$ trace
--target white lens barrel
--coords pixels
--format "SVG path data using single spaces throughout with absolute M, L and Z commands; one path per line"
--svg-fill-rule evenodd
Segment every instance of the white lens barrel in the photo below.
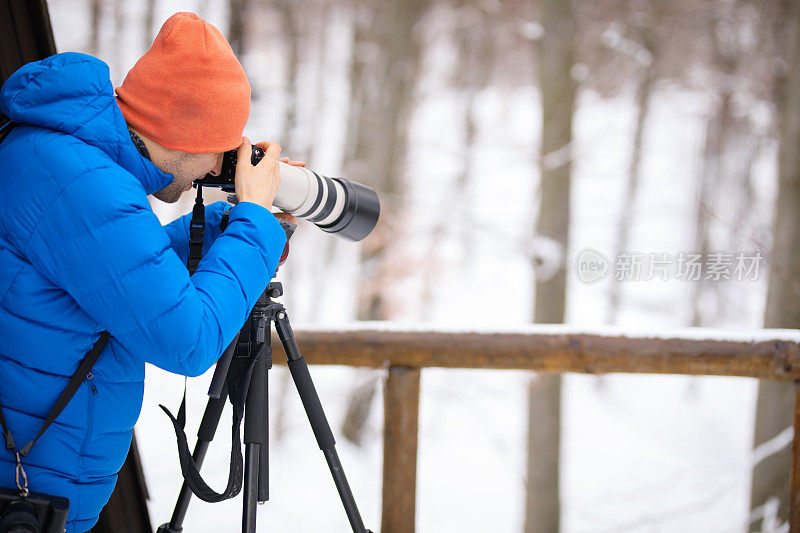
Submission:
M 321 176 L 306 168 L 294 166 L 279 162 L 279 169 L 281 180 L 273 205 L 286 212 L 321 225 L 330 225 L 340 218 L 345 205 L 346 192 L 340 183 L 327 177 Z
M 279 162 L 280 182 L 273 205 L 297 217 L 314 223 L 325 231 L 338 234 L 343 237 L 354 241 L 361 240 L 369 234 L 377 223 L 380 211 L 379 199 L 373 190 L 365 186 L 340 178 L 328 178 L 303 167 L 297 167 Z
M 288 213 L 305 212 L 311 208 L 317 196 L 318 182 L 313 172 L 303 167 L 298 167 L 278 162 L 281 180 L 273 205 Z

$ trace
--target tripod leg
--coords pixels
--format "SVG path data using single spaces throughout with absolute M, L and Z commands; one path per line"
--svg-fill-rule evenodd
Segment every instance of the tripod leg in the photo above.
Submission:
M 244 440 L 245 444 L 244 495 L 242 533 L 255 533 L 256 519 L 256 504 L 259 500 L 260 470 L 268 468 L 268 464 L 260 464 L 261 451 L 268 446 L 266 380 L 267 382 L 266 347 L 264 343 L 259 343 L 259 351 L 253 372 L 245 406 Z
M 244 479 L 245 489 L 243 506 L 242 529 L 243 533 L 255 533 L 256 529 L 256 513 L 259 459 L 261 445 L 258 443 L 247 443 L 245 451 L 245 456 Z
M 258 502 L 265 502 L 269 500 L 269 409 L 268 405 L 269 401 L 269 384 L 268 377 L 272 362 L 270 336 L 268 331 L 266 346 L 261 356 L 264 360 L 263 386 L 264 388 L 264 413 L 262 418 L 263 428 L 262 438 L 264 442 L 260 448 L 258 487 Z
M 233 340 L 223 353 L 219 360 L 217 362 L 210 386 L 208 395 L 212 398 L 218 398 L 221 394 L 222 388 L 227 379 L 228 373 L 239 338 L 240 334 L 237 333 Z
M 282 309 L 275 318 L 276 329 L 281 340 L 288 359 L 288 366 L 303 404 L 319 446 L 324 454 L 350 523 L 352 530 L 357 533 L 368 533 L 364 526 L 335 448 L 335 441 L 312 380 L 305 360 L 302 356 L 296 343 L 286 312 Z
M 199 469 L 202 465 L 210 443 L 213 439 L 226 402 L 228 393 L 227 387 L 224 383 L 218 398 L 209 398 L 198 432 L 198 439 L 192 456 Z M 182 531 L 182 525 L 187 512 L 192 493 L 185 481 L 181 487 L 178 499 L 170 522 L 159 527 L 157 533 L 178 533 Z

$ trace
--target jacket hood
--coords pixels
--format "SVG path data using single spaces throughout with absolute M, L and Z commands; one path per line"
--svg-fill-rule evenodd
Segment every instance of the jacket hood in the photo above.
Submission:
M 13 121 L 56 130 L 73 136 L 102 150 L 113 160 L 140 180 L 147 194 L 151 194 L 167 186 L 173 179 L 172 175 L 163 172 L 151 162 L 140 155 L 130 138 L 125 120 L 118 106 L 110 79 L 108 65 L 95 58 L 81 53 L 63 53 L 27 64 L 11 75 L 0 90 L 0 110 Z

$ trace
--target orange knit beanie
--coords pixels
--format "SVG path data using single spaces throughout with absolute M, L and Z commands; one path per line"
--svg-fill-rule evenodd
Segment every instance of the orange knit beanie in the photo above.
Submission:
M 250 87 L 243 69 L 226 40 L 219 30 L 192 13 L 176 13 L 165 22 L 150 48 L 128 73 L 121 87 L 116 89 L 118 103 L 127 123 L 160 145 L 171 149 L 194 153 L 222 152 L 236 148 L 241 144 L 242 133 L 250 111 Z

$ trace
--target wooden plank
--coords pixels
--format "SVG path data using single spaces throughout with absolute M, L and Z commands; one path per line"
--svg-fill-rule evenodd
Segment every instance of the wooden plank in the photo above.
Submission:
M 533 370 L 543 372 L 608 373 L 612 372 L 738 376 L 778 380 L 800 380 L 800 349 L 797 342 L 784 340 L 762 340 L 757 342 L 682 338 L 658 338 L 577 334 L 436 332 L 426 331 L 391 331 L 365 329 L 341 331 L 313 331 L 295 330 L 298 344 L 309 363 L 372 367 L 399 366 L 417 368 L 432 367 Z M 279 354 L 275 362 L 285 362 Z M 281 348 L 276 336 L 275 345 Z
M 794 424 L 794 434 L 792 448 L 792 452 L 790 482 L 790 510 L 789 515 L 790 533 L 800 533 L 800 382 L 795 382 Z
M 384 455 L 382 505 L 382 521 L 381 532 L 386 533 L 413 533 L 415 529 L 415 500 L 419 394 L 420 390 L 420 369 L 414 368 L 390 367 L 385 389 Z

